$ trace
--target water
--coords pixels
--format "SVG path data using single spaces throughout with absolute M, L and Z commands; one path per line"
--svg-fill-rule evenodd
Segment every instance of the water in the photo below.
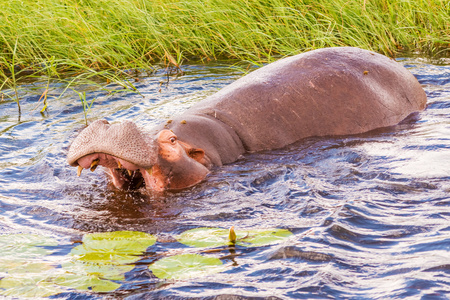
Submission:
M 50 97 L 48 113 L 41 115 L 35 107 L 42 91 L 32 92 L 39 83 L 31 83 L 24 87 L 21 118 L 19 123 L 15 102 L 0 102 L 0 231 L 13 239 L 23 233 L 31 233 L 55 238 L 58 242 L 49 257 L 58 270 L 63 259 L 86 233 L 125 230 L 141 231 L 157 235 L 160 239 L 119 283 L 122 287 L 110 293 L 95 293 L 79 290 L 66 291 L 51 298 L 86 299 L 118 298 L 135 299 L 174 298 L 241 299 L 248 297 L 291 299 L 378 299 L 395 298 L 418 299 L 448 299 L 450 293 L 450 65 L 434 64 L 417 58 L 400 60 L 420 81 L 428 95 L 428 108 L 397 126 L 356 136 L 306 139 L 283 149 L 247 155 L 235 163 L 214 169 L 204 183 L 181 192 L 154 195 L 140 191 L 128 192 L 114 190 L 102 171 L 84 172 L 78 179 L 75 168 L 68 167 L 65 158 L 70 142 L 83 127 L 84 115 L 77 95 L 69 94 L 57 101 Z M 177 78 L 160 74 L 143 78 L 136 84 L 142 95 L 117 94 L 112 97 L 86 87 L 88 98 L 97 97 L 92 111 L 87 115 L 92 120 L 103 117 L 112 122 L 130 119 L 145 129 L 189 107 L 242 75 L 239 71 L 224 65 L 188 65 L 183 68 L 185 75 Z M 170 239 L 185 230 L 201 227 L 239 228 L 287 228 L 294 234 L 282 243 L 252 248 L 223 249 L 215 254 L 228 268 L 223 272 L 187 280 L 167 281 L 156 278 L 148 269 L 156 254 L 186 251 L 186 247 Z M 0 266 L 0 278 L 9 276 Z

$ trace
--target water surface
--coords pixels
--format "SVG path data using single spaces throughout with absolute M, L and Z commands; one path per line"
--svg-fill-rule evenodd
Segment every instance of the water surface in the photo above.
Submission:
M 132 270 L 127 273 L 118 290 L 105 294 L 73 290 L 57 295 L 52 298 L 100 299 L 109 297 L 130 299 L 187 298 L 226 299 L 234 295 L 236 299 L 256 297 L 277 297 L 281 299 L 341 298 L 346 299 L 447 299 L 450 294 L 450 65 L 434 64 L 418 58 L 400 60 L 418 79 L 426 91 L 428 98 L 428 108 L 396 126 L 356 136 L 309 138 L 283 149 L 251 154 L 232 164 L 214 169 L 205 182 L 184 191 L 159 195 L 138 191 L 116 191 L 101 170 L 92 173 L 85 170 L 80 178 L 76 177 L 76 169 L 68 166 L 65 157 L 70 142 L 83 127 L 84 115 L 77 95 L 69 93 L 57 102 L 50 97 L 48 110 L 43 116 L 35 106 L 40 96 L 39 91 L 31 92 L 39 82 L 29 84 L 23 93 L 22 114 L 19 122 L 15 102 L 0 102 L 0 231 L 4 234 L 32 233 L 56 238 L 60 244 L 53 256 L 58 266 L 58 257 L 66 255 L 85 233 L 124 230 L 140 231 L 167 238 L 196 227 L 286 228 L 294 235 L 280 244 L 252 248 L 238 247 L 234 250 L 223 249 L 216 254 L 228 268 L 224 272 L 188 280 L 166 281 L 156 278 L 147 268 L 154 260 L 152 254 L 168 251 L 183 251 L 186 247 L 176 242 L 158 241 Z M 93 109 L 88 115 L 89 121 L 104 117 L 112 123 L 130 119 L 143 128 L 148 128 L 182 111 L 240 77 L 243 73 L 226 65 L 188 65 L 183 67 L 184 75 L 167 77 L 161 72 L 135 83 L 142 95 L 118 94 L 110 96 L 86 87 L 89 99 L 96 98 Z M 0 273 L 0 278 L 8 276 L 7 272 Z

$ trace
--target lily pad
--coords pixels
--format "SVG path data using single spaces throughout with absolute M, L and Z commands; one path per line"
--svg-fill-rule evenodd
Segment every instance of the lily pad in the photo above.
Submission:
M 178 237 L 178 241 L 183 244 L 193 247 L 219 247 L 233 244 L 229 239 L 229 232 L 227 229 L 217 228 L 196 228 L 184 232 Z M 236 238 L 236 242 L 235 244 L 247 247 L 263 246 L 280 242 L 293 234 L 288 229 L 252 229 L 250 230 L 235 230 Z
M 146 233 L 128 231 L 88 234 L 83 237 L 83 244 L 73 248 L 70 254 L 61 264 L 62 268 L 55 268 L 54 264 L 47 260 L 45 256 L 54 252 L 41 246 L 55 246 L 59 244 L 55 239 L 34 235 L 18 235 L 0 236 L 0 271 L 6 276 L 0 280 L 0 294 L 6 296 L 21 297 L 48 297 L 71 289 L 101 292 L 108 292 L 113 291 L 120 287 L 120 284 L 110 280 L 124 280 L 124 274 L 135 267 L 129 263 L 136 262 L 147 247 L 155 243 L 156 238 Z
M 54 238 L 40 235 L 24 234 L 8 234 L 4 235 L 0 235 L 0 277 L 5 277 L 0 280 L 0 295 L 9 296 L 22 298 L 27 297 L 46 297 L 58 294 L 66 290 L 52 282 L 52 277 L 56 270 L 54 263 L 49 260 L 45 257 L 55 251 L 43 248 L 45 246 L 56 246 L 60 243 Z
M 62 264 L 62 268 L 66 271 L 71 274 L 76 274 L 79 276 L 96 276 L 100 278 L 111 280 L 124 280 L 125 278 L 124 274 L 130 271 L 135 267 L 132 264 L 126 265 L 106 264 L 108 263 L 99 264 L 80 261 L 76 260 L 73 260 L 66 263 Z
M 42 273 L 43 271 L 50 270 L 56 267 L 49 262 L 43 261 L 26 260 L 24 259 L 11 260 L 1 259 L 0 257 L 0 271 L 9 274 L 25 274 Z
M 56 246 L 60 243 L 54 238 L 40 235 L 28 234 L 6 234 L 4 235 L 0 235 L 0 259 L 4 258 L 7 259 L 12 259 L 16 260 L 20 258 L 24 258 L 28 260 L 31 258 L 40 257 L 47 255 L 52 253 L 54 251 L 42 247 L 47 246 Z
M 114 232 L 94 233 L 83 235 L 82 244 L 73 248 L 70 253 L 73 259 L 62 264 L 62 267 L 67 273 L 57 277 L 56 282 L 61 285 L 79 290 L 89 290 L 99 292 L 110 292 L 121 286 L 119 284 L 110 280 L 119 281 L 125 279 L 124 273 L 131 271 L 134 267 L 133 263 L 140 259 L 140 255 L 150 246 L 156 242 L 156 238 L 152 235 L 141 232 L 129 231 L 118 231 Z
M 140 254 L 144 251 L 150 246 L 154 244 L 157 240 L 155 236 L 143 232 L 133 231 L 115 231 L 113 232 L 107 232 L 86 234 L 83 238 L 83 243 L 91 248 L 104 248 L 113 249 L 116 251 L 131 253 L 136 254 Z
M 265 246 L 263 245 L 275 244 L 281 242 L 293 234 L 287 229 L 256 229 L 254 230 L 245 231 L 241 231 L 237 234 L 238 236 L 238 240 L 237 244 L 248 247 Z
M 184 254 L 167 257 L 159 260 L 148 267 L 156 277 L 163 279 L 174 279 L 179 280 L 200 277 L 210 274 L 217 273 L 224 271 L 226 268 L 220 259 L 213 257 L 207 257 L 197 254 Z
M 79 256 L 78 259 L 82 261 L 100 264 L 127 264 L 132 263 L 138 260 L 140 255 L 150 246 L 156 242 L 156 237 L 146 233 L 131 231 L 118 231 L 114 232 L 110 232 L 86 234 L 83 238 L 83 244 L 72 249 L 71 254 Z
M 6 277 L 0 280 L 0 294 L 4 296 L 9 296 L 23 298 L 38 298 L 47 297 L 59 294 L 67 290 L 52 282 L 52 277 L 48 274 L 35 274 L 31 276 L 29 274 L 25 275 L 21 274 L 14 274 L 14 275 Z
M 13 245 L 19 245 L 40 246 L 58 246 L 58 241 L 54 238 L 46 236 L 34 234 L 5 234 L 0 236 L 0 249 L 4 249 L 5 247 L 9 247 Z
M 55 278 L 54 282 L 61 286 L 78 290 L 90 291 L 99 292 L 111 292 L 119 288 L 121 285 L 115 282 L 108 280 L 101 279 L 97 275 L 85 274 L 81 276 L 80 274 L 73 274 L 67 273 L 62 275 Z

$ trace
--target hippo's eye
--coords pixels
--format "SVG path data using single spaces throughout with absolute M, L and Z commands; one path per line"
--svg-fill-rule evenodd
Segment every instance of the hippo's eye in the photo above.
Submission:
M 175 143 L 176 139 L 176 137 L 171 137 L 170 140 L 171 143 Z

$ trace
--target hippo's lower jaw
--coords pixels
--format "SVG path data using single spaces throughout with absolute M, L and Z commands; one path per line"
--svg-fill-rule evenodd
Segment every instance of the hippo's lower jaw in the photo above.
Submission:
M 141 170 L 129 171 L 131 170 L 116 168 L 109 168 L 108 172 L 111 177 L 111 180 L 115 187 L 119 189 L 129 190 L 134 189 L 138 189 L 142 187 L 146 186 Z M 145 173 L 147 171 L 144 171 L 144 175 Z
M 209 172 L 207 168 L 194 161 L 187 160 L 177 168 L 172 166 L 169 168 L 165 167 L 164 162 L 156 164 L 149 168 L 144 168 L 109 154 L 101 153 L 92 153 L 81 158 L 77 161 L 78 165 L 78 170 L 77 175 L 80 176 L 83 169 L 89 169 L 94 172 L 99 164 L 107 168 L 113 184 L 116 188 L 125 190 L 138 189 L 144 187 L 149 190 L 157 192 L 161 192 L 165 190 L 177 190 L 194 186 L 203 180 Z M 191 176 L 185 176 L 186 169 L 191 169 Z
M 153 167 L 145 169 L 134 164 L 109 154 L 101 153 L 92 153 L 77 160 L 78 166 L 78 170 L 77 175 L 80 176 L 83 169 L 89 169 L 93 171 L 100 165 L 108 169 L 112 182 L 116 188 L 123 189 L 137 189 L 145 186 L 158 191 L 164 190 L 162 178 L 156 178 L 153 173 Z

